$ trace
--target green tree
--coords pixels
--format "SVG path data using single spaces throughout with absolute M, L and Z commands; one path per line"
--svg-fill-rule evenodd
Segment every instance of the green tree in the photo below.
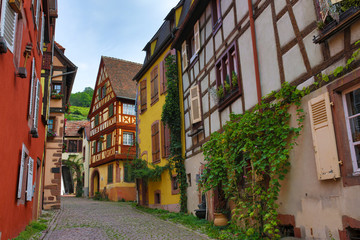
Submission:
M 64 165 L 70 168 L 72 173 L 75 173 L 75 179 L 74 179 L 76 183 L 76 188 L 75 193 L 76 191 L 76 197 L 81 197 L 83 193 L 83 183 L 82 176 L 83 166 L 82 161 L 83 157 L 79 157 L 76 155 L 69 155 L 68 159 L 63 159 L 63 161 Z

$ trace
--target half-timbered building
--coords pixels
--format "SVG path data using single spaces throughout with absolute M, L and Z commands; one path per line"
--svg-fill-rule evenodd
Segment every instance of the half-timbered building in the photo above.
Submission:
M 302 99 L 302 107 L 306 113 L 304 128 L 298 140 L 298 144 L 290 154 L 291 169 L 283 183 L 278 201 L 280 224 L 292 228 L 282 236 L 300 237 L 306 239 L 327 239 L 330 231 L 334 239 L 353 239 L 359 234 L 360 220 L 360 209 L 357 205 L 360 199 L 359 191 L 360 183 L 358 147 L 360 143 L 358 137 L 359 121 L 357 121 L 359 109 L 360 70 L 357 62 L 342 71 L 333 72 L 338 66 L 345 66 L 354 51 L 359 47 L 356 43 L 360 38 L 359 8 L 354 7 L 343 12 L 330 3 L 342 1 L 313 0 L 194 0 L 184 23 L 178 31 L 173 45 L 181 55 L 185 129 L 186 137 L 186 169 L 189 181 L 188 194 L 188 206 L 190 212 L 194 212 L 201 200 L 198 184 L 205 163 L 201 147 L 210 138 L 210 134 L 221 130 L 229 119 L 230 112 L 240 114 L 254 107 L 261 99 L 272 91 L 280 89 L 283 82 L 288 82 L 301 88 L 311 86 L 314 90 Z M 319 80 L 318 74 L 331 76 L 328 83 L 315 87 L 314 82 Z M 216 199 L 207 199 L 208 215 L 211 219 Z
M 135 200 L 136 197 L 135 184 L 126 163 L 135 157 L 135 132 L 136 122 L 135 109 L 136 85 L 132 80 L 133 76 L 140 70 L 141 64 L 103 56 L 101 59 L 92 102 L 89 114 L 90 124 L 91 157 L 90 160 L 90 196 L 94 196 L 98 193 L 114 201 L 123 200 Z
M 61 193 L 62 153 L 64 145 L 65 112 L 69 110 L 69 103 L 71 91 L 75 79 L 77 68 L 65 55 L 65 48 L 55 42 L 54 49 L 48 48 L 48 55 L 53 55 L 53 57 L 44 62 L 47 67 L 51 62 L 50 81 L 50 90 L 47 97 L 50 99 L 49 114 L 47 124 L 47 140 L 45 146 L 45 161 L 44 182 L 43 205 L 43 209 L 59 209 L 61 205 L 60 201 Z

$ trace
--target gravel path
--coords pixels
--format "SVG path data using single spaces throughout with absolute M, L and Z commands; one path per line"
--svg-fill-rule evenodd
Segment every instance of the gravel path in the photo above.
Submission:
M 112 202 L 103 202 L 80 198 L 68 197 L 63 197 L 61 211 L 43 239 L 55 240 L 60 239 L 66 240 L 99 239 L 120 239 L 143 240 L 177 239 L 186 240 L 209 239 L 205 236 L 177 224 L 165 221 L 151 215 L 132 208 L 130 204 L 126 203 Z

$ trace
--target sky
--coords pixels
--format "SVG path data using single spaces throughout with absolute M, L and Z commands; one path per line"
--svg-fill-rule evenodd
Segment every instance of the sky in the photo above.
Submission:
M 143 63 L 145 54 L 142 50 L 163 23 L 164 19 L 171 9 L 180 1 L 178 0 L 76 0 L 58 0 L 58 18 L 56 23 L 55 40 L 66 49 L 65 54 L 78 68 L 74 84 L 72 89 L 72 93 L 83 91 L 85 87 L 89 87 L 94 88 L 100 62 L 101 56 L 108 56 L 139 63 Z

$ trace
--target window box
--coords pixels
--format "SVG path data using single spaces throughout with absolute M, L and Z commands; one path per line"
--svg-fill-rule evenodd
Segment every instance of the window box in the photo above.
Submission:
M 52 93 L 51 91 L 51 98 L 54 99 L 61 99 L 65 96 L 63 94 L 55 92 L 54 90 Z
M 221 111 L 227 107 L 227 106 L 233 102 L 241 95 L 241 91 L 237 88 L 232 88 L 231 91 L 226 94 L 223 98 L 219 99 L 218 105 L 219 111 Z
M 321 31 L 320 35 L 314 37 L 313 42 L 316 43 L 321 43 L 328 39 L 332 36 L 348 27 L 353 23 L 360 18 L 360 7 L 354 7 L 354 6 L 344 11 L 346 12 L 340 12 L 339 15 L 339 21 L 335 20 L 331 16 L 327 16 L 325 20 L 321 20 L 318 24 L 319 28 Z M 320 10 L 320 15 L 324 15 L 321 12 Z
M 47 138 L 51 138 L 49 139 L 56 137 L 57 135 L 54 131 L 50 130 L 47 130 Z

